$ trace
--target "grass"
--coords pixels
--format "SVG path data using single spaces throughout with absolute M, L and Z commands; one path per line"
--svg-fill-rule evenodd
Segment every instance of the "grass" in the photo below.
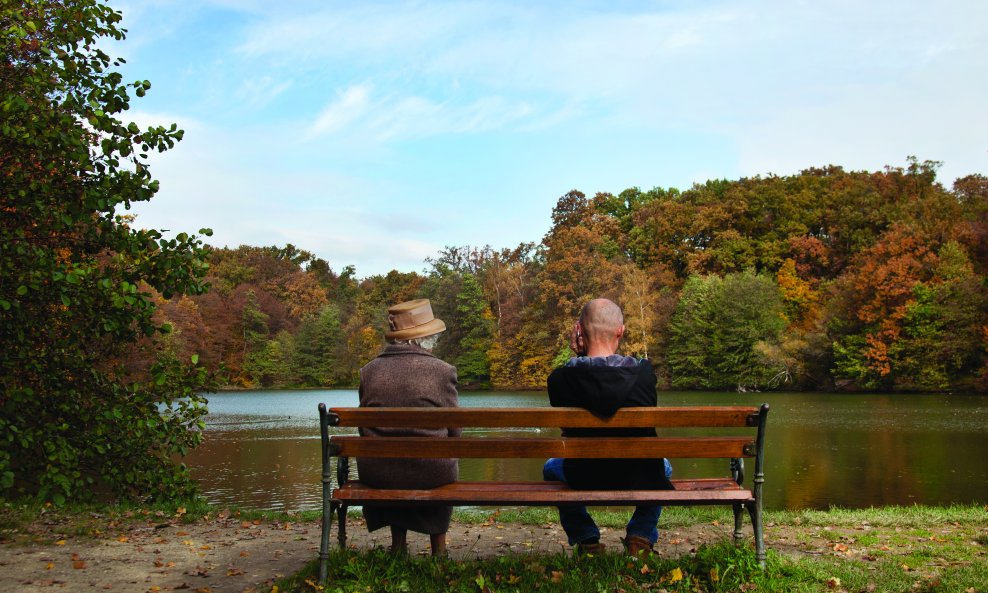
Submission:
M 829 557 L 805 557 L 794 559 L 771 553 L 765 571 L 759 569 L 752 549 L 725 543 L 700 548 L 693 554 L 675 559 L 653 558 L 634 560 L 615 553 L 579 558 L 562 554 L 539 556 L 509 555 L 483 561 L 458 562 L 393 556 L 379 549 L 368 552 L 337 551 L 332 554 L 330 575 L 325 587 L 317 583 L 317 563 L 313 562 L 298 574 L 278 584 L 278 593 L 296 593 L 322 591 L 329 593 L 436 591 L 487 593 L 536 591 L 578 593 L 625 592 L 711 593 L 715 592 L 756 591 L 760 593 L 817 592 L 854 592 L 983 593 L 988 582 L 988 564 L 982 559 L 928 569 L 920 557 L 852 560 Z
M 760 593 L 805 592 L 850 593 L 891 592 L 928 593 L 988 593 L 988 506 L 957 506 L 945 507 L 888 507 L 853 510 L 767 512 L 767 529 L 794 534 L 804 545 L 813 542 L 819 548 L 784 554 L 770 549 L 766 570 L 759 569 L 751 546 L 735 547 L 728 541 L 702 547 L 682 557 L 635 560 L 614 552 L 580 559 L 566 554 L 538 555 L 508 555 L 485 560 L 459 561 L 393 556 L 379 549 L 367 551 L 333 550 L 330 562 L 330 576 L 325 586 L 317 583 L 318 562 L 310 563 L 304 570 L 278 584 L 278 593 L 329 593 L 435 591 L 483 593 L 541 592 L 612 593 L 666 592 L 671 593 L 756 592 Z M 496 521 L 541 524 L 558 521 L 553 509 L 457 510 L 455 520 L 466 523 Z M 714 508 L 669 508 L 663 513 L 662 527 L 672 529 L 707 522 L 733 520 L 729 510 Z M 627 520 L 627 511 L 594 510 L 595 517 L 603 525 L 621 528 Z
M 393 556 L 382 550 L 366 552 L 336 551 L 331 555 L 329 583 L 322 588 L 316 583 L 318 563 L 311 563 L 302 572 L 278 584 L 278 592 L 402 592 L 435 591 L 482 593 L 536 591 L 562 591 L 580 593 L 659 591 L 736 591 L 746 583 L 768 582 L 777 568 L 773 564 L 765 573 L 758 569 L 753 553 L 726 544 L 699 549 L 693 557 L 676 560 L 655 557 L 634 560 L 622 555 L 610 553 L 593 556 L 577 557 L 561 554 L 537 556 L 523 555 L 508 555 L 483 561 L 432 560 Z

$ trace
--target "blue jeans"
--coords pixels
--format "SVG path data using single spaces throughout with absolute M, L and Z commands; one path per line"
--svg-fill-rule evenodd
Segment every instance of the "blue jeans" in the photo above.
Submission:
M 600 531 L 584 505 L 565 505 L 558 507 L 561 525 L 566 533 L 570 545 L 574 545 L 600 537 Z M 657 524 L 661 514 L 662 508 L 659 504 L 654 506 L 637 506 L 627 525 L 626 530 L 628 536 L 634 535 L 646 538 L 653 546 L 658 538 Z M 563 469 L 563 458 L 550 458 L 543 466 L 543 478 L 547 481 L 566 481 Z M 665 464 L 665 473 L 667 478 L 671 478 L 673 468 L 667 458 Z

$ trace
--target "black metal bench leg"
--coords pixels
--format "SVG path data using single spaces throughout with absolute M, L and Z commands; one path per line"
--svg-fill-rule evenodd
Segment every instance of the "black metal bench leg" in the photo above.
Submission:
M 740 504 L 733 504 L 734 524 L 734 531 L 733 535 L 734 543 L 736 546 L 741 544 L 743 537 L 743 533 L 742 529 L 744 510 L 744 505 Z
M 753 527 L 756 551 L 756 558 L 761 568 L 765 569 L 767 556 L 765 547 L 761 509 L 759 504 L 754 504 L 746 505 L 750 514 Z
M 338 518 L 339 522 L 338 533 L 338 542 L 341 549 L 346 549 L 346 522 L 348 506 L 344 504 L 338 508 Z
M 319 583 L 325 583 L 328 575 L 328 567 L 329 545 L 333 512 L 336 510 L 336 503 L 330 503 L 326 500 L 323 505 L 322 529 L 319 556 L 320 561 L 319 574 Z

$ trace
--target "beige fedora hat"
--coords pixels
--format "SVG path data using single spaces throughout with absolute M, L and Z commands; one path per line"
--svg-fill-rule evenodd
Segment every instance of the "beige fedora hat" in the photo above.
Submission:
M 384 334 L 387 340 L 406 340 L 424 337 L 439 333 L 446 329 L 445 323 L 441 320 L 434 317 L 430 301 L 426 299 L 418 299 L 394 305 L 388 308 L 388 319 L 390 330 Z

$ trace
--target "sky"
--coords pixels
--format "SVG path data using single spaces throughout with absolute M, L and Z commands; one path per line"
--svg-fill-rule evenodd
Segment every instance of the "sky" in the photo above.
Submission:
M 186 138 L 172 150 L 151 157 L 151 170 L 162 189 L 149 203 L 136 205 L 137 225 L 176 232 L 212 228 L 212 246 L 292 244 L 328 261 L 337 272 L 353 264 L 358 276 L 426 270 L 425 260 L 446 246 L 512 247 L 544 238 L 556 199 L 571 190 L 618 193 L 630 187 L 685 189 L 708 180 L 789 174 L 828 164 L 869 171 L 905 165 L 908 156 L 943 162 L 938 178 L 948 188 L 958 176 L 988 173 L 988 3 L 983 0 L 897 1 L 779 1 L 363 2 L 236 0 L 109 0 L 123 15 L 128 38 L 105 49 L 126 60 L 125 80 L 150 80 L 153 88 L 123 116 L 141 124 L 178 124 Z

